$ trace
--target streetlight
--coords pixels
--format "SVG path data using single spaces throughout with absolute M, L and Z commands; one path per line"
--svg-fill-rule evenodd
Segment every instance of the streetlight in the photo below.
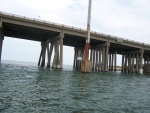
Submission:
M 90 43 L 90 31 L 91 17 L 91 10 L 92 0 L 89 0 L 88 13 L 87 28 L 86 41 L 85 45 L 84 58 L 82 62 L 82 64 L 81 71 L 84 72 L 91 72 L 92 71 L 91 62 L 89 59 L 89 55 Z

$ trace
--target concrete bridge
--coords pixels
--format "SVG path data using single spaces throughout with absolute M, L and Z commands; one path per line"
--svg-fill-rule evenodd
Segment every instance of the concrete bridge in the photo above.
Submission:
M 11 14 L 0 12 L 0 62 L 1 60 L 2 46 L 3 44 L 4 36 L 6 36 L 24 39 L 29 40 L 37 41 L 41 42 L 41 51 L 39 60 L 38 65 L 41 66 L 45 66 L 46 50 L 47 52 L 47 59 L 48 57 L 47 67 L 50 67 L 50 63 L 52 62 L 52 68 L 63 68 L 63 45 L 70 46 L 74 47 L 75 54 L 74 55 L 74 62 L 73 67 L 76 68 L 81 68 L 81 61 L 77 59 L 82 59 L 84 54 L 84 47 L 86 36 L 86 30 L 84 29 L 73 27 L 55 23 L 37 19 Z M 150 45 L 135 41 L 122 38 L 101 33 L 95 32 L 91 32 L 91 40 L 90 45 L 91 43 L 90 52 L 90 59 L 92 62 L 92 68 L 93 70 L 102 71 L 116 71 L 116 63 L 117 59 L 116 55 L 118 54 L 122 55 L 122 65 L 121 70 L 122 72 L 131 73 L 140 73 L 144 70 L 145 73 L 150 71 L 149 63 L 150 61 Z M 52 54 L 54 51 L 54 56 L 52 60 Z

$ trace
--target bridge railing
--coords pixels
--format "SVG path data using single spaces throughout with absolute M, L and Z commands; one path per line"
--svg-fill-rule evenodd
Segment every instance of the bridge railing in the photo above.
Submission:
M 1 12 L 0 10 L 0 14 L 8 15 L 11 16 L 21 18 L 30 20 L 34 21 L 41 22 L 49 24 L 51 24 L 59 26 L 73 29 L 83 31 L 88 31 L 86 29 L 75 27 L 67 25 L 57 23 L 49 21 L 46 21 L 41 19 L 37 19 L 29 17 L 18 15 L 5 12 Z M 124 41 L 127 41 L 139 44 L 143 45 L 150 46 L 150 44 L 145 43 L 141 43 L 141 42 L 128 39 L 124 38 L 111 35 L 107 34 L 94 31 L 91 31 L 91 33 L 96 34 L 103 36 L 105 36 L 116 39 L 120 39 Z

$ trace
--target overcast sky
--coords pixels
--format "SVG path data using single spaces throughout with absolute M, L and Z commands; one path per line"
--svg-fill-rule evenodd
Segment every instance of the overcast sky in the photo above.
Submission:
M 91 30 L 94 31 L 112 35 L 121 37 L 150 44 L 150 24 L 149 19 L 150 21 L 150 0 L 92 0 L 92 11 L 91 26 Z M 0 11 L 34 18 L 41 19 L 58 23 L 86 29 L 87 20 L 88 0 L 0 0 Z M 38 42 L 27 41 L 6 37 L 3 44 L 3 48 L 2 59 L 9 60 L 16 60 L 23 61 L 38 62 L 40 51 L 40 43 Z M 64 64 L 73 64 L 74 48 L 64 47 Z M 69 54 L 67 54 L 69 50 Z

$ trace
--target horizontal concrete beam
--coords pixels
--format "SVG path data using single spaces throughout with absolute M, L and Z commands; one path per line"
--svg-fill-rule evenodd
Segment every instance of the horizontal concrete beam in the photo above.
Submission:
M 50 43 L 55 41 L 61 38 L 64 38 L 64 33 L 60 33 L 60 34 L 46 41 Z
M 108 47 L 110 47 L 110 42 L 104 42 L 104 43 L 93 46 L 91 46 L 92 49 L 95 48 Z
M 138 50 L 128 51 L 121 52 L 125 54 L 136 53 L 144 53 L 144 50 L 142 49 Z

